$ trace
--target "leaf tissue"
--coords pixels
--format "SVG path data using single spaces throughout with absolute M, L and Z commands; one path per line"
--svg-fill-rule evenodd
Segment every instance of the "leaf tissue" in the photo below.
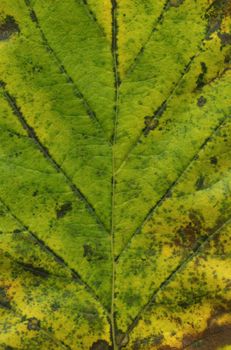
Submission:
M 231 90 L 231 0 L 1 0 L 0 5 L 0 350 L 231 350 Z

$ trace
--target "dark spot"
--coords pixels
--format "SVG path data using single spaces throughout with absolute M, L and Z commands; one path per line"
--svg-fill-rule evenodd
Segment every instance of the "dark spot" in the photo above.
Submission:
M 231 8 L 231 4 L 230 1 L 224 0 L 215 0 L 212 5 L 210 9 L 206 15 L 206 17 L 208 21 L 207 32 L 206 39 L 209 40 L 212 33 L 217 32 L 220 30 L 222 21 L 223 18 L 230 15 Z
M 67 202 L 65 203 L 64 203 L 61 207 L 56 210 L 56 215 L 58 220 L 59 219 L 65 216 L 67 213 L 68 212 L 72 210 L 72 204 L 71 202 Z
M 147 136 L 148 135 L 150 131 L 154 130 L 159 124 L 159 119 L 163 114 L 165 111 L 167 107 L 167 104 L 166 99 L 157 109 L 154 113 L 153 116 L 145 116 L 144 120 L 145 126 L 146 127 L 142 130 L 145 136 Z
M 20 31 L 19 27 L 14 18 L 14 17 L 7 15 L 4 22 L 0 24 L 0 40 L 6 40 L 10 38 L 14 33 L 19 33 Z
M 44 278 L 48 278 L 49 274 L 49 272 L 44 269 L 39 267 L 35 267 L 31 264 L 26 264 L 22 262 L 18 262 L 19 265 L 23 267 L 26 271 L 28 271 L 37 276 L 43 277 Z
M 224 63 L 226 64 L 230 64 L 231 62 L 231 53 L 227 54 L 226 54 L 224 59 Z
M 38 194 L 38 190 L 37 190 L 33 192 L 33 197 L 37 196 Z
M 14 229 L 13 233 L 16 234 L 18 234 L 22 232 L 22 230 L 18 229 Z
M 40 322 L 37 318 L 33 317 L 29 319 L 28 320 L 28 324 L 27 326 L 28 330 L 40 330 Z
M 203 96 L 199 96 L 201 97 L 197 100 L 197 104 L 199 107 L 203 107 L 206 103 L 207 102 L 206 98 L 203 97 Z
M 102 250 L 98 247 L 93 247 L 89 244 L 84 244 L 83 247 L 84 251 L 83 256 L 90 262 L 94 261 L 96 263 L 100 261 L 103 262 L 101 261 L 105 260 L 105 254 L 103 254 L 103 250 Z
M 216 165 L 218 162 L 217 157 L 214 156 L 210 158 L 210 160 L 211 164 Z
M 32 11 L 31 9 L 30 14 L 31 20 L 36 23 L 38 22 L 37 17 L 33 9 Z
M 207 67 L 205 63 L 203 62 L 201 62 L 201 72 L 198 77 L 196 84 L 197 85 L 197 89 L 198 89 L 202 88 L 205 84 L 205 80 L 204 78 L 207 72 Z
M 12 309 L 11 308 L 10 302 L 7 296 L 6 292 L 4 288 L 0 287 L 0 308 L 8 309 Z
M 200 175 L 195 184 L 196 189 L 199 190 L 203 189 L 204 185 L 205 178 L 203 177 L 205 176 Z
M 54 302 L 51 306 L 51 309 L 54 311 L 56 311 L 60 309 L 60 304 L 58 302 Z
M 84 255 L 82 255 L 88 259 L 90 259 L 92 256 L 94 252 L 92 247 L 88 244 L 84 244 L 83 249 L 84 247 Z
M 231 45 L 231 34 L 227 33 L 218 33 L 218 37 L 219 37 L 223 46 L 230 45 Z
M 158 119 L 155 118 L 150 116 L 146 116 L 145 119 L 145 123 L 146 127 L 143 130 L 144 135 L 146 136 L 148 135 L 150 131 L 154 130 L 158 125 L 159 123 Z
M 93 343 L 90 349 L 91 350 L 112 350 L 112 348 L 113 347 L 109 346 L 108 342 L 107 342 L 104 340 L 98 340 L 98 341 Z
M 197 238 L 200 235 L 202 227 L 202 222 L 201 224 L 202 219 L 197 212 L 193 211 L 189 213 L 189 219 L 190 221 L 185 226 L 181 226 L 177 231 L 178 235 L 174 241 L 176 245 L 186 247 L 192 247 L 196 246 Z

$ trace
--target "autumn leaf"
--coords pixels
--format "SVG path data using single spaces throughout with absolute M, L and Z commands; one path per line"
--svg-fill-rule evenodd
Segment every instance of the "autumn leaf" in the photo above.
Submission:
M 231 15 L 230 0 L 15 0 L 2 0 L 0 6 L 0 208 L 0 350 L 219 350 L 231 349 L 231 141 Z

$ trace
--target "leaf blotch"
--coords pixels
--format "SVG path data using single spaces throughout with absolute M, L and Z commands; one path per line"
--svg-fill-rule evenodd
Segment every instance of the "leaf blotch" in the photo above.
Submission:
M 9 39 L 13 34 L 21 32 L 18 25 L 14 18 L 14 17 L 7 15 L 3 23 L 0 24 L 0 41 L 3 41 Z
M 198 77 L 196 84 L 197 85 L 197 89 L 201 89 L 205 84 L 205 76 L 207 72 L 207 67 L 205 63 L 203 62 L 201 62 L 201 72 Z
M 70 202 L 66 202 L 62 205 L 56 210 L 56 213 L 57 219 L 63 218 L 68 212 L 72 210 L 72 203 Z
M 218 161 L 217 157 L 214 156 L 210 158 L 210 160 L 211 164 L 215 165 L 219 162 Z
M 29 319 L 28 320 L 28 324 L 27 326 L 28 330 L 40 330 L 40 322 L 37 318 L 33 317 Z
M 189 247 L 193 247 L 196 245 L 197 239 L 201 231 L 202 227 L 202 219 L 201 219 L 199 214 L 195 212 L 192 211 L 189 215 L 189 221 L 185 226 L 181 226 L 177 232 L 178 234 L 177 238 L 175 240 L 175 244 L 178 246 Z
M 210 327 L 209 327 L 203 332 L 199 334 L 195 335 L 186 335 L 183 340 L 183 347 L 182 349 L 186 347 L 190 350 L 196 349 L 201 350 L 215 350 L 219 349 L 224 346 L 229 345 L 231 345 L 231 326 L 230 324 L 227 324 L 223 325 L 214 325 Z
M 99 340 L 96 342 L 94 342 L 90 349 L 91 350 L 112 350 L 111 346 L 104 340 Z
M 198 100 L 197 99 L 197 103 L 198 107 L 203 107 L 206 103 L 207 102 L 206 98 L 203 97 L 205 96 L 200 96 Z
M 6 293 L 5 289 L 0 287 L 0 308 L 9 309 L 11 309 L 10 301 L 9 300 Z

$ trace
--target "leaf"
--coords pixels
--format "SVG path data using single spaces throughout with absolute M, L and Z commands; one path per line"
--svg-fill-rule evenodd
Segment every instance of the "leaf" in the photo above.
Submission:
M 128 350 L 231 349 L 230 239 L 231 227 L 231 175 L 230 156 L 231 114 L 230 95 L 231 89 L 230 0 L 146 0 L 101 0 L 36 0 L 2 0 L 0 6 L 0 114 L 1 118 L 0 173 L 0 349 L 7 350 Z

